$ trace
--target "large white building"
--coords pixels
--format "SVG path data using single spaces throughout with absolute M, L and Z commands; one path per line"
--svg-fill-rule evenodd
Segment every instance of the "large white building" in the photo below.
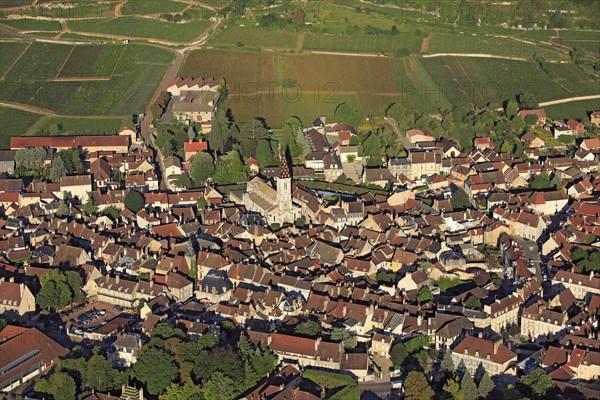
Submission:
M 243 195 L 241 199 L 247 210 L 257 212 L 264 216 L 268 223 L 276 223 L 280 224 L 289 223 L 294 223 L 301 214 L 301 208 L 292 202 L 292 180 L 290 168 L 286 158 L 282 155 L 278 173 L 275 178 L 276 188 L 274 188 L 266 181 L 257 176 L 248 182 L 246 191 Z

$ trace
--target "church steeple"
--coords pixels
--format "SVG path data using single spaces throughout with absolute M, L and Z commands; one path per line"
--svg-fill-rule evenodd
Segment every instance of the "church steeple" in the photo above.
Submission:
M 279 168 L 276 178 L 277 202 L 280 210 L 292 210 L 291 180 L 292 182 L 290 167 L 287 160 L 285 153 L 281 156 Z

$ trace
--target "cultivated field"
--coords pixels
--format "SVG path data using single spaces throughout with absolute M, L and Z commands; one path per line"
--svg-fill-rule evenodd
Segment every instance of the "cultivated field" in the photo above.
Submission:
M 210 43 L 215 46 L 237 46 L 240 44 L 247 48 L 264 48 L 287 49 L 295 49 L 299 34 L 295 32 L 291 32 L 283 30 L 278 30 L 264 29 L 252 27 L 230 26 L 216 34 Z
M 474 104 L 482 106 L 488 103 L 500 102 L 513 97 L 524 90 L 533 93 L 539 101 L 544 101 L 569 97 L 576 95 L 594 94 L 595 84 L 583 71 L 574 69 L 569 65 L 551 65 L 558 72 L 551 77 L 532 62 L 478 58 L 441 57 L 424 59 L 422 63 L 443 96 L 452 104 Z M 567 79 L 571 82 L 580 82 L 577 86 L 565 87 L 561 82 Z M 582 88 L 581 84 L 587 85 Z
M 63 133 L 101 132 L 114 130 L 133 114 L 145 110 L 149 100 L 173 58 L 170 52 L 156 47 L 135 44 L 123 45 L 81 45 L 77 46 L 34 42 L 25 50 L 26 43 L 22 43 L 21 53 L 17 54 L 19 48 L 12 43 L 2 42 L 0 46 L 0 52 L 9 51 L 12 68 L 3 60 L 2 68 L 7 71 L 0 83 L 1 100 L 40 108 L 38 115 L 11 109 L 3 109 L 3 115 L 24 114 L 23 118 L 4 117 L 2 131 L 10 131 L 12 135 L 25 133 L 30 127 L 29 133 L 43 131 L 53 124 L 63 123 Z M 41 114 L 50 112 L 58 115 L 40 120 Z M 101 118 L 75 118 L 78 116 L 106 116 Z M 149 61 L 148 54 L 153 54 Z
M 600 100 L 588 100 L 584 101 L 577 101 L 555 105 L 553 106 L 544 107 L 546 113 L 550 118 L 559 120 L 562 119 L 577 119 L 585 123 L 589 121 L 589 114 L 591 111 L 600 110 Z
M 0 23 L 19 30 L 26 31 L 60 31 L 61 29 L 60 23 L 57 21 L 37 20 L 31 19 L 19 19 L 11 20 L 1 19 Z
M 401 50 L 407 53 L 418 53 L 420 49 L 423 38 L 412 33 L 399 33 L 395 35 L 379 35 L 357 34 L 344 35 L 338 34 L 327 34 L 307 33 L 304 40 L 303 48 L 309 50 L 325 50 L 347 52 L 370 52 L 374 53 L 387 52 L 397 52 Z
M 49 131 L 51 128 L 60 124 L 61 128 L 60 135 L 90 134 L 113 134 L 126 124 L 131 123 L 131 118 L 113 118 L 71 117 L 52 117 L 44 116 L 40 118 L 23 133 L 25 135 L 39 135 Z
M 428 53 L 432 54 L 437 53 L 482 53 L 512 57 L 519 57 L 533 60 L 534 55 L 542 56 L 546 59 L 568 59 L 568 55 L 544 45 L 535 45 L 513 39 L 497 36 L 477 34 L 439 33 L 434 33 L 431 38 Z
M 0 106 L 0 149 L 4 149 L 9 148 L 10 137 L 22 135 L 26 130 L 38 120 L 39 120 L 41 116 L 37 114 L 29 113 L 24 111 L 3 107 Z
M 126 15 L 147 14 L 177 13 L 183 11 L 188 5 L 184 3 L 167 0 L 127 0 L 121 10 L 122 14 Z
M 78 46 L 74 48 L 59 74 L 59 78 L 70 77 L 110 77 L 115 67 L 126 47 L 125 45 L 91 45 L 87 46 Z
M 74 32 L 100 33 L 119 36 L 144 39 L 145 38 L 163 40 L 173 42 L 190 42 L 198 38 L 210 25 L 210 21 L 194 21 L 186 23 L 177 23 L 163 22 L 159 20 L 145 18 L 133 17 L 110 18 L 104 18 L 84 20 L 74 20 L 68 21 L 68 27 Z
M 0 76 L 4 76 L 28 46 L 28 43 L 12 42 L 0 42 L 0 52 L 2 55 L 0 58 Z

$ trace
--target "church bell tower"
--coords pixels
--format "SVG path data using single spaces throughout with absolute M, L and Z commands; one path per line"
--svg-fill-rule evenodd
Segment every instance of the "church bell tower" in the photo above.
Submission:
M 280 211 L 286 211 L 292 209 L 292 191 L 291 193 L 292 179 L 290 169 L 285 154 L 281 156 L 279 168 L 276 178 L 277 202 Z

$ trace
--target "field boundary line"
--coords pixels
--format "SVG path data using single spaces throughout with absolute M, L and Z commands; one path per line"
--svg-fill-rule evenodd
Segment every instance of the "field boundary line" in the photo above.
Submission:
M 46 82 L 74 82 L 95 81 L 110 81 L 112 77 L 59 77 L 55 78 L 46 80 Z
M 485 104 L 485 99 L 481 94 L 467 72 L 466 71 L 463 66 L 459 59 L 457 58 L 456 60 L 458 64 L 458 65 L 463 72 L 465 76 L 468 80 L 475 90 L 477 94 Z
M 113 76 L 116 69 L 119 64 L 127 46 L 122 46 L 122 50 L 119 56 L 119 57 L 115 63 L 112 70 L 110 74 L 110 78 L 111 77 Z M 122 4 L 121 2 L 120 4 Z
M 522 57 L 516 57 L 495 55 L 491 54 L 479 53 L 437 53 L 433 54 L 422 55 L 423 58 L 448 57 L 457 57 L 480 58 L 487 58 L 500 59 L 520 61 L 530 61 L 529 59 Z
M 61 74 L 62 70 L 70 58 L 75 48 L 75 46 L 72 46 L 71 50 L 67 56 L 66 56 L 64 61 L 57 73 L 53 79 L 57 79 Z
M 46 109 L 34 106 L 26 105 L 21 103 L 17 103 L 2 101 L 0 101 L 0 106 L 19 110 L 37 114 L 54 117 L 59 115 L 53 111 Z
M 4 80 L 4 77 L 9 74 L 9 73 L 17 62 L 18 62 L 23 55 L 30 47 L 32 43 L 33 42 L 29 42 L 25 48 L 19 55 L 16 59 L 10 66 L 6 72 L 6 73 L 0 76 L 1 79 Z

